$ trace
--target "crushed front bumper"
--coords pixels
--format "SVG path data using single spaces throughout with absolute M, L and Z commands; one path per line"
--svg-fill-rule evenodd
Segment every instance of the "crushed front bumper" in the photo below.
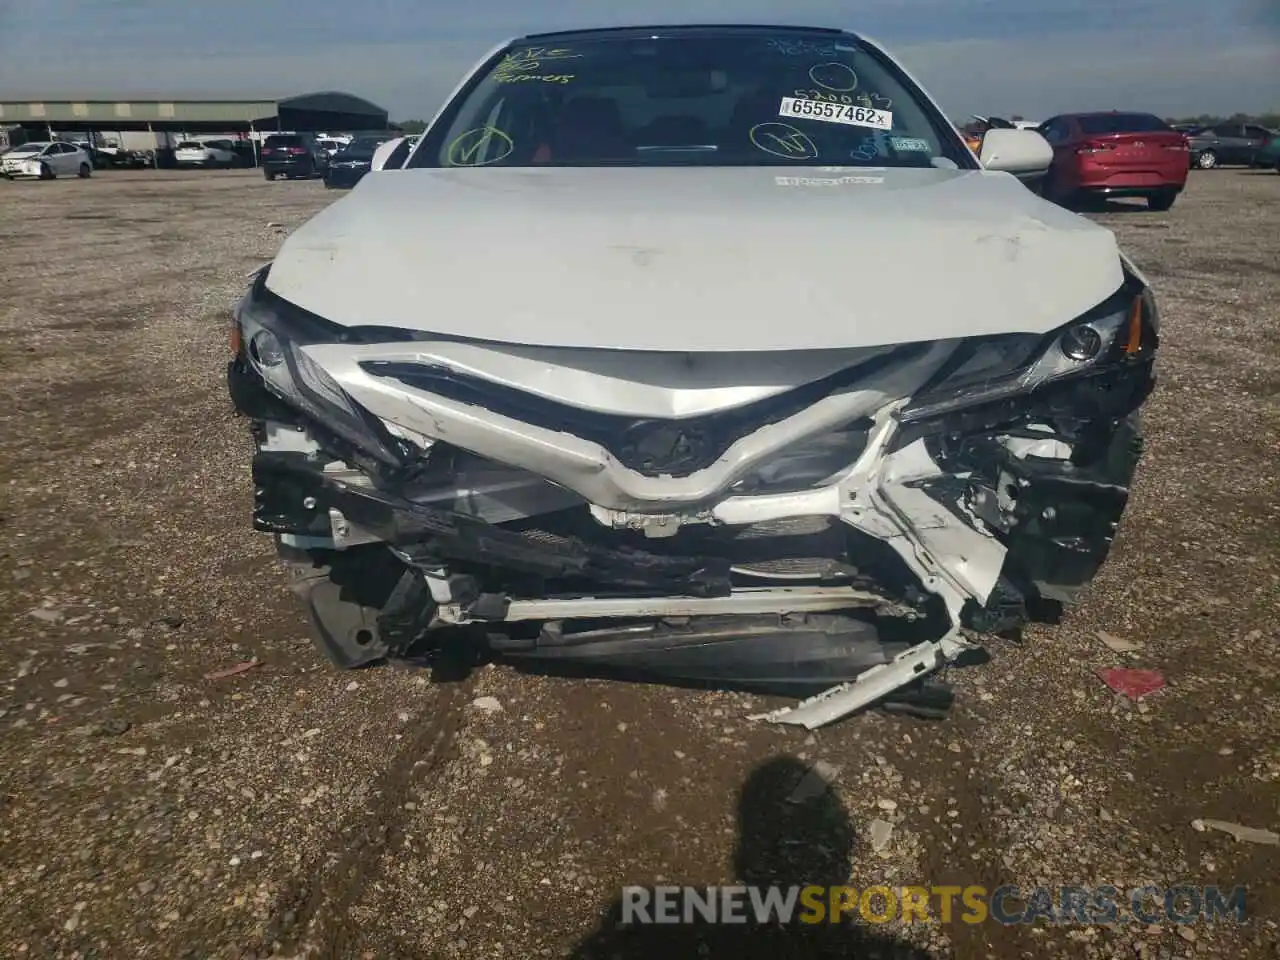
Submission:
M 351 666 L 407 652 L 452 627 L 471 627 L 505 658 L 578 663 L 605 670 L 783 689 L 832 689 L 770 719 L 816 726 L 878 701 L 957 657 L 970 646 L 965 631 L 1007 631 L 1030 619 L 1053 619 L 1107 557 L 1141 450 L 1137 411 L 1153 386 L 1153 357 L 956 413 L 913 421 L 902 416 L 904 400 L 936 373 L 950 349 L 923 345 L 904 363 L 864 368 L 857 380 L 749 431 L 708 459 L 690 452 L 678 471 L 660 476 L 640 462 L 645 444 L 618 445 L 610 423 L 559 428 L 533 408 L 463 392 L 456 379 L 422 377 L 404 361 L 424 347 L 336 344 L 311 345 L 307 351 L 355 402 L 398 462 L 373 462 L 350 442 L 276 397 L 242 353 L 228 368 L 228 384 L 238 410 L 255 422 L 255 528 L 277 535 L 313 618 L 318 641 L 337 665 Z M 852 423 L 845 465 L 825 480 L 778 491 L 760 480 L 760 465 L 798 439 L 828 436 Z

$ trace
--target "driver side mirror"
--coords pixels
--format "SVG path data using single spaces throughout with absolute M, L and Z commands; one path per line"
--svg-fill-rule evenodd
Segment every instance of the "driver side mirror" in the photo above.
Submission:
M 992 128 L 985 133 L 981 146 L 979 158 L 985 169 L 1004 171 L 1023 177 L 1047 172 L 1053 160 L 1053 149 L 1047 141 L 1038 131 L 1027 129 Z

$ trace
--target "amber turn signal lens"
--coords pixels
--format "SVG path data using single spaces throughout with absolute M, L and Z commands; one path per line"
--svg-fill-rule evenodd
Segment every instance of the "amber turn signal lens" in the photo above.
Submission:
M 234 358 L 241 355 L 243 345 L 240 326 L 238 322 L 233 319 L 230 325 L 229 334 L 229 347 Z
M 1143 300 L 1140 295 L 1134 299 L 1130 312 L 1128 328 L 1128 339 L 1123 350 L 1127 356 L 1141 352 L 1142 342 Z

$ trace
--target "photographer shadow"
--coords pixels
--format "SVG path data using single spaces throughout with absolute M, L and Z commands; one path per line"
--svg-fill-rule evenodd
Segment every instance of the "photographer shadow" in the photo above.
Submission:
M 825 781 L 815 790 L 797 788 L 805 778 L 820 776 L 807 765 L 791 757 L 779 757 L 755 769 L 739 793 L 739 835 L 734 864 L 738 884 L 779 888 L 847 885 L 856 833 L 840 801 Z M 700 957 L 769 960 L 848 957 L 852 960 L 935 960 L 934 955 L 863 924 L 820 922 L 756 923 L 747 899 L 746 923 L 711 923 L 698 918 L 688 923 L 624 923 L 624 905 L 621 898 L 610 907 L 597 930 L 576 946 L 572 960 L 695 960 Z M 653 896 L 647 902 L 653 910 Z

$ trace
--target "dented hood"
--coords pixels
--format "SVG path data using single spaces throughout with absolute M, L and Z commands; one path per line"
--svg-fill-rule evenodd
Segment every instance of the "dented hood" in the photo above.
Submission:
M 419 169 L 377 173 L 297 230 L 282 246 L 267 283 L 276 294 L 339 325 L 387 325 L 452 336 L 525 345 L 659 351 L 747 351 L 852 348 L 997 333 L 1049 331 L 1101 302 L 1123 282 L 1120 255 L 1111 232 L 1043 200 L 1009 174 L 935 169 L 799 168 L 687 168 Z

